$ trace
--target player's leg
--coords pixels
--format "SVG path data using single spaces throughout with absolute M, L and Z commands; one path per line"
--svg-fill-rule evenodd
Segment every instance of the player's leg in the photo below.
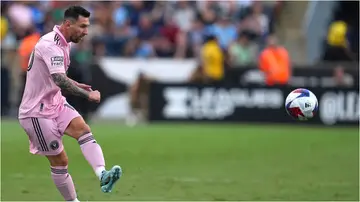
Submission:
M 50 166 L 51 176 L 57 188 L 63 197 L 67 201 L 78 201 L 73 181 L 71 175 L 67 172 L 68 163 L 68 159 L 63 147 L 62 140 L 62 134 L 58 132 L 56 121 L 52 119 L 32 118 L 26 118 L 19 121 L 21 126 L 22 126 L 28 136 L 30 144 L 30 153 L 38 155 L 47 156 L 50 162 Z
M 96 141 L 92 134 L 89 126 L 85 122 L 81 116 L 79 117 L 73 118 L 65 131 L 65 134 L 69 135 L 77 140 L 81 148 L 83 154 L 85 158 L 89 163 L 92 167 L 101 182 L 101 188 L 103 192 L 111 192 L 113 186 L 120 177 L 122 173 L 120 166 L 114 166 L 111 170 L 107 171 L 105 169 L 105 162 L 102 150 L 100 146 Z
M 100 146 L 96 141 L 94 137 L 91 132 L 90 128 L 85 122 L 81 116 L 80 116 L 71 120 L 66 130 L 65 129 L 65 134 L 69 135 L 77 140 L 80 146 L 82 152 L 86 160 L 87 160 L 94 170 L 94 171 L 99 178 L 100 180 L 101 174 L 105 169 L 105 162 L 102 150 Z
M 51 171 L 51 176 L 57 188 L 62 195 L 66 201 L 78 201 L 76 192 L 74 184 L 71 176 L 68 172 L 68 158 L 65 152 L 65 150 L 63 150 L 60 154 L 54 155 L 50 155 L 46 156 L 48 159 L 50 163 Z
M 64 133 L 76 139 L 80 146 L 82 152 L 85 158 L 92 167 L 95 173 L 99 179 L 101 183 L 101 187 L 103 192 L 111 192 L 112 187 L 115 183 L 120 177 L 122 173 L 120 166 L 115 166 L 107 172 L 105 169 L 105 162 L 102 150 L 100 146 L 96 141 L 92 133 L 90 127 L 86 123 L 82 117 L 77 113 L 77 111 L 70 106 L 67 106 L 65 110 L 60 114 L 58 122 L 60 126 L 59 130 L 64 130 Z

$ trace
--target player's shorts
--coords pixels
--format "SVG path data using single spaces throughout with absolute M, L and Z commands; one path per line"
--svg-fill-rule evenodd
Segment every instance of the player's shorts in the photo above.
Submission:
M 62 152 L 64 148 L 62 141 L 63 134 L 70 123 L 74 118 L 81 116 L 73 107 L 66 103 L 61 109 L 57 118 L 52 119 L 42 118 L 25 118 L 19 120 L 20 124 L 23 128 L 28 136 L 29 140 L 30 148 L 30 153 L 40 155 L 56 155 Z

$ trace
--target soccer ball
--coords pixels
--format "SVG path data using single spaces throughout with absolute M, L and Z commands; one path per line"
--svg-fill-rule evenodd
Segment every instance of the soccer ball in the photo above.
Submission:
M 308 120 L 314 117 L 318 109 L 318 101 L 315 95 L 309 90 L 303 88 L 299 88 L 294 90 L 290 92 L 286 99 L 285 104 L 285 108 L 288 114 L 292 117 L 297 120 L 304 121 Z

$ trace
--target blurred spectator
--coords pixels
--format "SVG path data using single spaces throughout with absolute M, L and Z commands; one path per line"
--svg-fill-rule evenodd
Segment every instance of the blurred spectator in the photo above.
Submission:
M 179 27 L 181 31 L 186 32 L 190 30 L 192 25 L 192 23 L 195 18 L 195 10 L 191 7 L 190 2 L 186 1 L 177 1 L 176 4 L 175 8 L 173 10 L 175 11 L 172 13 L 176 23 Z
M 177 36 L 181 30 L 180 29 L 175 22 L 174 18 L 170 17 L 171 18 L 165 19 L 165 25 L 160 28 L 160 32 L 161 36 L 165 38 L 173 44 L 175 45 L 176 44 Z
M 231 63 L 233 67 L 237 67 L 246 66 L 251 64 L 255 64 L 256 54 L 256 49 L 254 45 L 250 40 L 250 37 L 248 32 L 244 31 L 239 34 L 237 41 L 234 42 L 229 48 L 229 55 L 230 63 Z
M 115 8 L 113 12 L 113 16 L 114 22 L 117 27 L 121 27 L 126 25 L 127 23 L 129 14 L 127 9 L 125 7 L 121 1 L 117 1 L 113 2 L 114 9 Z
M 202 22 L 205 26 L 206 29 L 208 25 L 209 26 L 210 26 L 215 22 L 216 18 L 216 13 L 215 11 L 211 9 L 206 8 L 203 10 L 198 11 L 199 19 L 201 19 Z
M 156 37 L 154 40 L 155 52 L 156 56 L 162 58 L 171 58 L 174 56 L 175 52 L 174 47 L 175 44 L 173 44 L 166 38 L 160 37 Z
M 257 26 L 259 26 L 260 31 L 259 35 L 264 35 L 268 34 L 269 30 L 269 21 L 270 23 L 269 17 L 265 14 L 263 6 L 261 2 L 258 1 L 253 3 L 251 16 L 250 16 L 254 21 Z
M 40 38 L 40 33 L 37 32 L 34 27 L 28 30 L 26 37 L 25 35 L 20 42 L 18 50 L 18 53 L 20 57 L 21 62 L 20 63 L 22 71 L 26 74 L 27 69 L 30 57 L 34 48 L 36 44 Z
M 151 10 L 151 6 L 146 7 L 145 4 L 147 2 L 139 1 L 130 1 L 129 6 L 128 4 L 127 8 L 129 15 L 130 25 L 133 26 L 138 26 L 140 21 L 141 16 L 145 13 L 149 13 Z
M 349 87 L 353 85 L 354 83 L 352 76 L 345 73 L 343 67 L 339 65 L 335 68 L 334 69 L 334 77 L 333 75 L 336 85 L 336 86 L 341 87 Z
M 200 49 L 203 42 L 204 30 L 204 26 L 202 22 L 198 19 L 197 19 L 193 21 L 191 29 L 188 33 L 188 43 L 190 47 L 190 50 L 194 55 L 197 59 L 199 57 Z
M 332 21 L 329 27 L 328 32 L 328 36 L 326 41 L 325 50 L 324 48 L 325 53 L 323 57 L 326 61 L 358 61 L 359 57 L 359 17 L 359 1 L 339 1 L 333 11 Z
M 208 29 L 210 33 L 214 34 L 217 38 L 221 47 L 224 49 L 225 49 L 229 46 L 231 42 L 235 40 L 237 35 L 237 29 L 235 25 L 231 23 L 230 18 L 226 16 L 220 16 L 218 20 L 215 23 L 215 24 Z
M 23 31 L 27 29 L 31 26 L 32 26 L 33 20 L 32 16 L 32 12 L 29 6 L 22 4 L 18 2 L 14 2 L 16 3 L 11 4 L 8 9 L 7 14 L 8 17 L 14 30 L 16 31 L 16 33 L 20 35 L 21 33 L 21 31 Z
M 349 46 L 348 41 L 346 37 L 348 32 L 348 27 L 345 21 L 336 21 L 331 24 L 328 32 L 326 50 L 325 48 L 324 60 L 327 61 L 351 61 L 355 59 L 354 55 L 352 54 L 350 48 L 349 50 Z
M 148 41 L 152 39 L 158 32 L 157 28 L 154 26 L 152 20 L 151 15 L 145 13 L 140 16 L 138 26 L 137 32 L 137 36 L 140 40 L 144 41 Z
M 259 57 L 259 67 L 265 76 L 267 86 L 276 85 L 284 85 L 288 84 L 291 74 L 291 64 L 289 55 L 287 50 L 283 47 L 277 44 L 276 38 L 273 36 L 269 36 L 267 42 L 267 46 L 261 53 Z
M 267 16 L 263 10 L 263 6 L 261 2 L 254 2 L 252 6 L 248 9 L 249 14 L 247 15 L 241 23 L 241 29 L 243 30 L 247 30 L 250 34 L 251 32 L 251 39 L 253 40 L 257 40 L 259 43 L 260 47 L 262 47 L 269 32 L 270 21 L 268 16 Z
M 1 20 L 0 24 L 1 28 L 0 38 L 1 42 L 5 37 L 7 35 L 8 29 L 8 24 L 7 19 L 3 16 L 1 16 Z
M 217 83 L 221 82 L 224 76 L 224 68 L 225 60 L 224 62 L 225 57 L 219 43 L 217 38 L 213 35 L 208 35 L 204 45 L 201 50 L 201 62 L 205 76 L 207 77 L 207 81 L 210 83 Z

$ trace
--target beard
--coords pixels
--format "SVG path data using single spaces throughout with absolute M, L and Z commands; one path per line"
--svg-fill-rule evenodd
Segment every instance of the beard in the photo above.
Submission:
M 81 42 L 84 36 L 81 36 L 77 37 L 72 37 L 71 36 L 70 41 L 74 43 L 78 43 Z

